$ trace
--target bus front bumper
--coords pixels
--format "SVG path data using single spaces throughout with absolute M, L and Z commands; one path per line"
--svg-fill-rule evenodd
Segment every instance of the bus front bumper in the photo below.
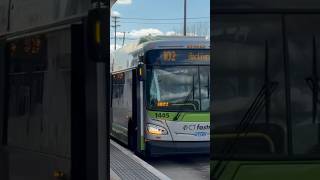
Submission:
M 209 154 L 210 152 L 210 141 L 203 141 L 197 142 L 187 141 L 189 142 L 178 141 L 174 142 L 170 141 L 147 141 L 146 144 L 146 151 L 149 156 L 153 156 L 174 155 L 195 154 Z

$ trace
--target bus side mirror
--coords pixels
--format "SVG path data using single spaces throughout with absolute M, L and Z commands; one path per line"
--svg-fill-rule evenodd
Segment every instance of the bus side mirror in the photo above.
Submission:
M 144 64 L 139 64 L 137 70 L 137 74 L 139 82 L 140 81 L 145 81 L 146 79 L 146 65 Z

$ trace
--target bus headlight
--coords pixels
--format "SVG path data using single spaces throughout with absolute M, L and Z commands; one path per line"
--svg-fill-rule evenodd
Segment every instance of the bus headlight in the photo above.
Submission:
M 147 124 L 147 125 L 146 129 L 148 134 L 157 135 L 164 135 L 168 134 L 167 130 L 164 128 L 160 126 L 152 124 Z

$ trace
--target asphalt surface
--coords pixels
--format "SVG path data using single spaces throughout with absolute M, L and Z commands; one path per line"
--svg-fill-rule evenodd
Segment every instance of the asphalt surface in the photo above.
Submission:
M 169 177 L 173 180 L 209 180 L 210 176 L 209 155 L 189 155 L 187 156 L 171 156 L 155 158 L 147 160 L 147 164 L 148 163 Z

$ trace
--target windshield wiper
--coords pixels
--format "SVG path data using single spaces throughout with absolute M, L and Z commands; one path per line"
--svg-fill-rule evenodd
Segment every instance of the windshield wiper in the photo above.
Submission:
M 183 104 L 188 103 L 186 102 L 190 101 L 191 96 L 193 96 L 194 99 L 194 88 L 195 90 L 194 83 L 194 75 L 193 77 L 193 84 L 192 88 L 185 99 L 184 98 Z M 182 112 L 180 110 L 173 119 L 173 121 L 177 121 L 179 118 Z
M 231 159 L 235 153 L 234 148 L 238 141 L 241 134 L 247 135 L 249 127 L 254 124 L 256 120 L 263 108 L 266 104 L 266 98 L 270 97 L 272 94 L 276 89 L 278 85 L 278 83 L 276 82 L 272 82 L 268 84 L 267 83 L 263 85 L 263 86 L 245 114 L 238 125 L 236 127 L 234 131 L 235 133 L 236 131 L 236 136 L 231 143 L 226 145 L 223 149 L 222 154 L 229 154 L 229 156 L 225 159 Z M 216 179 L 220 179 L 219 178 L 229 162 L 229 161 L 226 162 L 222 168 L 220 168 L 222 165 L 222 160 L 219 160 L 217 164 L 217 165 L 214 166 L 213 171 L 213 175 L 215 175 Z
M 269 81 L 269 58 L 268 53 L 269 55 L 269 50 L 268 41 L 265 41 L 265 80 L 264 84 L 260 90 L 250 106 L 237 126 L 235 127 L 234 132 L 236 132 L 236 136 L 231 143 L 227 143 L 222 150 L 222 155 L 229 154 L 226 158 L 225 157 L 226 161 L 223 165 L 223 160 L 219 159 L 215 166 L 214 166 L 212 171 L 213 173 L 213 179 L 217 180 L 219 179 L 229 163 L 231 159 L 234 155 L 236 149 L 234 147 L 238 142 L 240 135 L 244 134 L 244 138 L 248 134 L 249 130 L 255 122 L 264 106 L 266 110 L 266 123 L 270 122 L 269 121 L 269 114 L 270 98 L 273 93 L 276 89 L 278 85 L 278 82 Z
M 194 89 L 191 89 L 188 95 L 183 102 L 184 105 L 186 103 L 191 99 Z M 173 119 L 173 121 L 174 121 L 178 120 L 182 112 L 183 111 L 179 111 Z

